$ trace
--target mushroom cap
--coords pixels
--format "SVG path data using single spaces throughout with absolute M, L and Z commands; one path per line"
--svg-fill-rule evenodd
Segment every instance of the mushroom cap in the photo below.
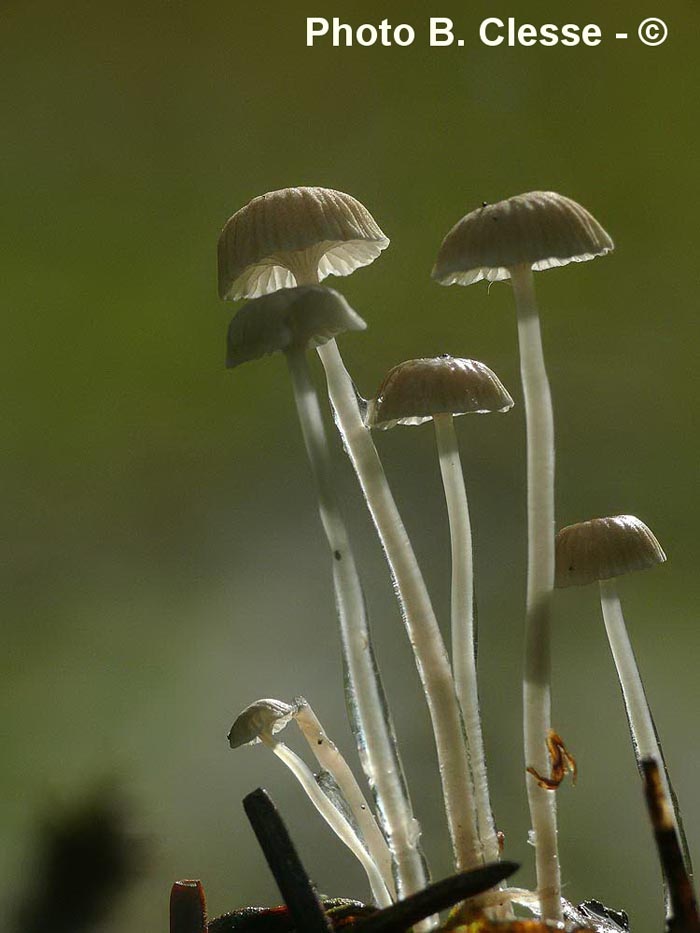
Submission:
M 483 279 L 491 282 L 510 278 L 510 267 L 522 264 L 530 265 L 536 271 L 588 260 L 607 253 L 614 248 L 613 240 L 591 214 L 575 201 L 556 193 L 534 191 L 481 207 L 462 218 L 444 238 L 431 276 L 442 285 L 468 285 Z
M 238 715 L 229 732 L 228 737 L 231 748 L 236 748 L 246 745 L 259 743 L 261 734 L 274 734 L 282 730 L 294 716 L 297 710 L 296 706 L 274 699 L 260 699 L 249 705 Z
M 398 424 L 417 425 L 429 420 L 435 415 L 445 413 L 456 415 L 471 413 L 505 412 L 514 406 L 513 399 L 493 371 L 483 363 L 474 360 L 455 358 L 447 354 L 438 357 L 409 360 L 399 364 L 389 371 L 378 390 L 377 397 L 370 402 L 367 418 L 370 427 L 388 429 Z
M 642 521 L 632 515 L 620 515 L 612 517 L 599 518 L 565 527 L 556 535 L 556 587 L 582 585 L 623 575 L 633 571 L 647 569 L 666 561 L 666 556 L 655 536 Z
M 367 325 L 356 313 L 340 293 L 324 286 L 299 286 L 280 290 L 251 301 L 236 314 L 229 327 L 227 342 L 227 368 L 233 368 L 245 362 L 279 351 L 286 351 L 293 348 L 307 349 L 322 345 L 343 332 L 365 330 Z
M 221 299 L 255 298 L 298 283 L 299 273 L 312 272 L 320 281 L 329 275 L 345 276 L 375 260 L 390 242 L 367 209 L 350 195 L 330 189 L 315 187 L 296 187 L 270 192 L 254 199 L 228 219 L 220 235 L 218 245 L 218 288 Z

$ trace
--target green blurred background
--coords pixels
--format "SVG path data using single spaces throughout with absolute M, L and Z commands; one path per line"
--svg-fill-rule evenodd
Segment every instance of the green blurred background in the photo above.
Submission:
M 256 697 L 306 695 L 338 744 L 353 753 L 345 717 L 329 567 L 284 366 L 277 358 L 227 373 L 223 367 L 225 327 L 234 309 L 216 300 L 215 244 L 225 218 L 257 194 L 287 185 L 324 185 L 348 191 L 365 203 L 393 241 L 378 262 L 346 279 L 333 280 L 370 324 L 368 333 L 344 339 L 341 347 L 361 391 L 371 396 L 386 369 L 402 359 L 445 352 L 482 359 L 496 370 L 519 403 L 510 415 L 459 422 L 475 530 L 481 633 L 482 694 L 494 803 L 509 855 L 524 862 L 518 883 L 533 883 L 520 739 L 520 671 L 525 563 L 524 432 L 514 315 L 508 286 L 440 289 L 428 277 L 441 238 L 459 217 L 481 203 L 535 188 L 556 189 L 584 203 L 611 232 L 618 248 L 611 257 L 537 276 L 558 436 L 558 518 L 561 524 L 617 512 L 635 512 L 655 530 L 670 556 L 667 567 L 622 583 L 624 606 L 694 850 L 700 854 L 698 711 L 697 288 L 697 3 L 667 0 L 662 4 L 518 4 L 521 21 L 599 23 L 608 37 L 599 48 L 486 48 L 477 41 L 480 19 L 514 12 L 485 2 L 304 4 L 219 2 L 56 3 L 4 0 L 0 13 L 1 172 L 4 338 L 3 593 L 0 909 L 9 911 L 32 872 L 37 820 L 80 798 L 106 777 L 115 780 L 130 804 L 131 830 L 150 853 L 141 876 L 104 930 L 166 930 L 168 885 L 179 876 L 205 880 L 212 916 L 242 904 L 275 902 L 278 897 L 240 807 L 241 796 L 262 782 L 274 794 L 322 891 L 366 897 L 362 873 L 311 811 L 277 761 L 261 748 L 230 752 L 225 735 L 237 711 Z M 568 590 L 556 600 L 554 721 L 580 762 L 580 782 L 559 791 L 562 867 L 569 899 L 592 897 L 629 910 L 636 931 L 659 933 L 662 917 L 658 874 L 618 691 L 593 590 Z M 339 479 L 367 587 L 375 632 L 426 848 L 436 876 L 449 871 L 449 853 L 427 716 L 383 562 L 349 468 L 336 441 Z M 448 615 L 448 541 L 431 429 L 427 427 L 382 435 L 377 441 L 443 621 Z M 412 23 L 420 34 L 413 48 L 305 48 L 305 16 Z M 467 39 L 464 49 L 428 48 L 429 15 L 453 17 Z M 649 15 L 663 15 L 671 32 L 665 46 L 646 49 L 635 37 L 637 23 Z

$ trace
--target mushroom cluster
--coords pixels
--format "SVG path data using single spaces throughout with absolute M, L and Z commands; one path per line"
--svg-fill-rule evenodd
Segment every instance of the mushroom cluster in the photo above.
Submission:
M 448 829 L 456 872 L 482 872 L 501 860 L 501 841 L 491 803 L 479 705 L 475 624 L 474 543 L 467 492 L 454 418 L 461 415 L 509 412 L 514 400 L 493 371 L 483 362 L 451 354 L 405 361 L 390 369 L 369 401 L 361 397 L 335 342 L 346 333 L 365 331 L 367 325 L 339 292 L 320 283 L 329 276 L 345 276 L 377 259 L 390 243 L 370 212 L 352 196 L 326 188 L 286 188 L 255 198 L 228 219 L 218 241 L 219 297 L 249 300 L 232 319 L 228 332 L 227 365 L 230 369 L 278 352 L 286 359 L 332 568 L 350 718 L 370 795 L 365 795 L 347 762 L 306 701 L 257 700 L 240 712 L 229 733 L 230 746 L 264 743 L 289 767 L 320 814 L 363 864 L 378 913 L 369 917 L 367 929 L 402 930 L 396 916 L 420 918 L 412 928 L 502 930 L 586 929 L 604 933 L 623 928 L 622 916 L 592 901 L 575 908 L 562 895 L 557 840 L 556 790 L 568 771 L 576 775 L 576 762 L 552 727 L 550 632 L 555 588 L 599 582 L 604 623 L 621 686 L 635 753 L 645 785 L 666 881 L 668 930 L 700 930 L 688 862 L 674 797 L 613 580 L 616 576 L 664 562 L 665 554 L 649 529 L 633 516 L 620 515 L 563 528 L 555 537 L 554 486 L 554 417 L 534 285 L 534 272 L 604 256 L 614 248 L 611 238 L 591 214 L 575 201 L 552 192 L 532 192 L 483 206 L 463 217 L 443 239 L 431 276 L 441 285 L 510 281 L 515 299 L 526 429 L 528 542 L 523 678 L 524 775 L 531 814 L 538 890 L 531 892 L 505 885 L 506 870 L 493 873 L 490 892 L 482 885 L 453 911 L 447 927 L 425 899 L 430 876 L 374 648 L 363 588 L 337 492 L 339 448 L 329 437 L 310 365 L 317 356 L 325 374 L 330 409 L 382 546 L 431 718 Z M 451 638 L 447 650 L 431 598 L 376 447 L 372 432 L 430 422 L 434 426 L 451 542 Z M 318 767 L 317 775 L 276 733 L 295 721 Z M 423 913 L 400 913 L 414 898 L 423 898 Z M 537 920 L 521 919 L 524 908 Z

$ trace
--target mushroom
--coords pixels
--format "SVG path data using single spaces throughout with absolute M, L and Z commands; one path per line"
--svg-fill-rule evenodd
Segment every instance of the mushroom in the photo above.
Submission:
M 320 515 L 333 561 L 333 575 L 353 717 L 361 734 L 362 762 L 371 784 L 376 790 L 378 804 L 396 866 L 399 894 L 403 896 L 422 889 L 427 882 L 427 871 L 417 842 L 420 830 L 412 812 L 392 724 L 373 651 L 364 597 L 346 527 L 338 503 L 328 441 L 318 400 L 309 369 L 306 350 L 346 330 L 361 330 L 366 325 L 337 291 L 318 285 L 284 289 L 249 302 L 232 320 L 228 335 L 227 364 L 230 368 L 279 350 L 285 354 L 291 375 L 297 409 L 307 452 L 317 490 Z
M 345 276 L 375 260 L 390 243 L 364 205 L 348 194 L 320 187 L 296 187 L 270 192 L 255 198 L 229 218 L 220 235 L 218 246 L 218 285 L 220 299 L 255 298 L 293 285 L 316 284 L 329 275 Z
M 393 901 L 380 870 L 353 827 L 320 787 L 315 777 L 304 761 L 282 742 L 275 738 L 276 733 L 282 730 L 298 712 L 298 707 L 273 699 L 261 699 L 247 706 L 235 720 L 229 732 L 228 738 L 231 749 L 261 743 L 269 747 L 292 772 L 317 810 L 340 839 L 356 856 L 365 870 L 374 896 L 379 906 L 386 906 Z
M 599 518 L 561 528 L 556 537 L 556 586 L 562 588 L 599 582 L 602 613 L 607 635 L 623 695 L 636 760 L 641 774 L 643 761 L 652 760 L 658 764 L 665 797 L 676 800 L 670 788 L 664 759 L 636 660 L 625 623 L 615 578 L 631 572 L 651 568 L 666 561 L 666 555 L 651 530 L 639 519 L 630 515 L 618 515 L 613 517 Z M 680 830 L 677 821 L 674 829 Z
M 473 828 L 473 791 L 463 729 L 448 657 L 423 577 L 370 435 L 360 412 L 354 384 L 344 365 L 334 339 L 316 348 L 326 373 L 329 394 L 343 442 L 353 464 L 388 561 L 430 711 L 436 743 L 448 825 L 458 871 L 479 865 L 478 847 Z M 346 274 L 376 258 L 389 242 L 369 213 L 348 195 L 319 188 L 289 188 L 255 199 L 227 221 L 219 241 L 219 291 L 222 296 L 234 298 L 274 291 L 293 279 L 298 284 L 313 284 L 332 272 Z M 377 774 L 370 776 L 386 811 L 390 798 L 385 798 Z M 417 878 L 419 856 L 413 857 L 413 875 Z M 395 779 L 392 796 L 398 800 L 398 783 Z M 363 713 L 372 717 L 369 701 Z M 405 842 L 406 855 L 410 854 L 410 839 Z M 363 698 L 357 690 L 358 711 Z M 398 821 L 402 832 L 407 823 Z
M 551 727 L 551 680 L 550 635 L 551 600 L 554 583 L 554 433 L 551 395 L 544 362 L 533 272 L 601 256 L 613 249 L 613 241 L 597 221 L 579 204 L 555 192 L 531 192 L 479 208 L 463 217 L 444 238 L 431 276 L 442 285 L 468 285 L 483 279 L 490 282 L 511 279 L 517 309 L 520 359 L 527 428 L 528 521 L 528 570 L 524 676 L 524 738 L 526 766 L 544 774 L 549 766 L 546 738 Z M 534 779 L 526 783 L 536 846 L 537 873 L 543 920 L 562 921 L 557 840 L 555 795 L 539 787 Z
M 472 413 L 506 412 L 514 405 L 513 400 L 494 372 L 481 362 L 455 358 L 447 354 L 438 357 L 410 360 L 397 365 L 385 377 L 374 400 L 370 402 L 367 418 L 369 426 L 384 430 L 398 425 L 417 425 L 433 420 L 450 527 L 452 568 L 451 602 L 452 663 L 456 690 L 466 730 L 474 785 L 478 834 L 482 856 L 487 863 L 499 859 L 499 847 L 490 799 L 479 707 L 476 662 L 476 641 L 474 627 L 474 583 L 471 527 L 467 496 L 453 416 Z
M 227 347 L 227 367 L 232 368 L 277 352 L 285 352 L 291 369 L 299 366 L 294 361 L 300 358 L 308 375 L 308 365 L 305 354 L 308 349 L 316 347 L 342 333 L 366 330 L 366 324 L 340 293 L 324 286 L 301 286 L 283 289 L 247 303 L 232 320 L 229 328 Z

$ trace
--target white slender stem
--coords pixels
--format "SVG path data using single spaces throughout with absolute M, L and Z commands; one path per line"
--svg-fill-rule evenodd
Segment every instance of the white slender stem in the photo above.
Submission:
M 317 488 L 320 514 L 333 560 L 333 575 L 344 654 L 352 702 L 362 740 L 360 751 L 363 767 L 376 796 L 389 846 L 394 858 L 399 896 L 404 897 L 425 887 L 429 878 L 417 841 L 421 832 L 413 815 L 390 718 L 374 658 L 363 593 L 344 521 L 338 506 L 327 438 L 317 396 L 310 375 L 305 354 L 289 353 L 287 357 L 293 384 L 296 404 L 308 455 Z
M 335 744 L 328 736 L 310 705 L 305 700 L 294 717 L 320 767 L 331 775 L 347 802 L 372 858 L 379 869 L 390 894 L 395 895 L 392 873 L 392 860 L 390 851 L 371 810 L 349 766 Z
M 448 656 L 422 575 L 369 432 L 362 420 L 352 381 L 343 363 L 335 341 L 331 341 L 317 349 L 327 376 L 329 394 L 343 440 L 356 472 L 388 561 L 429 708 L 435 737 L 446 812 L 457 870 L 469 869 L 481 863 L 477 839 L 473 789 L 462 721 L 456 697 Z
M 657 763 L 664 792 L 673 816 L 674 828 L 678 830 L 663 754 L 659 744 L 653 720 L 634 653 L 626 627 L 615 580 L 600 580 L 601 607 L 607 635 L 622 691 L 636 759 L 638 763 L 648 757 Z
M 374 898 L 379 906 L 388 906 L 393 902 L 378 868 L 353 829 L 345 818 L 336 808 L 318 785 L 313 774 L 303 760 L 284 744 L 269 736 L 262 735 L 261 740 L 279 757 L 295 776 L 319 813 L 339 838 L 353 853 L 359 860 L 366 872 Z
M 434 415 L 434 421 L 439 459 L 448 513 L 451 542 L 451 615 L 452 661 L 456 691 L 461 709 L 468 741 L 482 858 L 488 863 L 499 860 L 499 847 L 490 799 L 478 695 L 474 621 L 474 577 L 472 535 L 467 496 L 453 416 L 449 414 Z
M 551 395 L 544 360 L 532 268 L 522 265 L 510 269 L 517 310 L 521 373 L 525 405 L 527 432 L 528 567 L 523 696 L 525 763 L 541 774 L 549 774 L 550 764 L 546 741 L 551 724 L 551 667 L 550 648 L 551 608 L 554 580 L 554 431 Z M 558 855 L 555 793 L 542 788 L 531 775 L 526 780 L 532 827 L 535 834 L 537 878 L 543 920 L 558 922 L 562 920 L 560 871 Z

